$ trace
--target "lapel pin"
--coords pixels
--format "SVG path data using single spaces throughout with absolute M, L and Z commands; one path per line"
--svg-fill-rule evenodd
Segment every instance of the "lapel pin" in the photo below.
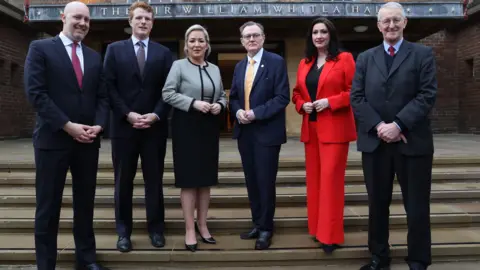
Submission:
M 262 63 L 261 67 L 263 68 L 264 66 Z

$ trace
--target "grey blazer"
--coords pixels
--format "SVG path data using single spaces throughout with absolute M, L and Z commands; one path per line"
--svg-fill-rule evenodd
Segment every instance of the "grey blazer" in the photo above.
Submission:
M 162 93 L 163 100 L 177 109 L 184 111 L 188 111 L 192 108 L 194 100 L 200 100 L 212 103 L 218 102 L 222 107 L 222 110 L 226 108 L 226 95 L 224 90 L 219 68 L 214 64 L 207 62 L 206 66 L 202 67 L 193 63 L 187 58 L 174 61 L 166 80 Z

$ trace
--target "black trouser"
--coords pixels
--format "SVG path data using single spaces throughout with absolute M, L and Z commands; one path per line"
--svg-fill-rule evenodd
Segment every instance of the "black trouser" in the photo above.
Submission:
M 386 263 L 390 263 L 389 246 L 389 207 L 391 202 L 394 177 L 396 173 L 401 189 L 405 210 L 407 214 L 408 230 L 408 253 L 407 262 L 418 262 L 427 266 L 431 264 L 431 242 L 430 219 L 430 204 L 431 182 L 433 155 L 417 156 L 408 156 L 400 154 L 396 144 L 383 143 L 372 153 L 362 153 L 362 161 L 369 202 L 369 250 L 382 261 Z
M 72 184 L 74 219 L 74 226 L 73 231 L 76 250 L 76 259 L 78 264 L 83 265 L 94 263 L 96 259 L 96 246 L 93 228 L 93 222 L 94 206 L 99 149 L 94 145 L 77 143 L 73 148 L 66 150 L 35 149 L 36 177 L 36 202 L 35 225 L 35 240 L 37 267 L 40 270 L 52 270 L 56 268 L 57 245 L 57 237 L 59 226 L 59 220 L 63 193 L 67 171 L 70 169 L 72 177 Z
M 122 237 L 130 237 L 132 232 L 132 206 L 134 179 L 136 174 L 139 155 L 141 158 L 141 164 L 144 181 L 147 224 L 149 233 L 158 233 L 163 234 L 164 228 L 164 207 L 163 184 L 164 161 L 166 150 L 166 137 L 154 136 L 156 133 L 146 135 L 139 131 L 134 137 L 127 139 L 121 139 L 115 138 L 111 140 L 112 146 L 112 157 L 114 166 L 115 184 L 115 205 L 116 227 L 117 234 Z

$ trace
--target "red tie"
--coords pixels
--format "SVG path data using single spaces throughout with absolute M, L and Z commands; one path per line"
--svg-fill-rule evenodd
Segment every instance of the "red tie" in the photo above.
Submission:
M 72 62 L 73 66 L 76 76 L 78 83 L 80 88 L 82 88 L 83 73 L 81 68 L 80 61 L 76 53 L 77 43 L 78 42 L 74 42 L 72 45 Z
M 392 58 L 395 54 L 395 48 L 392 46 L 390 46 L 388 50 L 391 57 L 392 55 Z

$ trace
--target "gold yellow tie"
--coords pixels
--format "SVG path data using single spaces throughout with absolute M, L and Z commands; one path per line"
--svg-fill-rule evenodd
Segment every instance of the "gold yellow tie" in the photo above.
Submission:
M 245 110 L 249 110 L 250 109 L 249 98 L 253 82 L 254 78 L 254 68 L 255 60 L 253 59 L 251 59 L 246 73 L 245 84 L 245 90 L 244 88 L 245 94 Z

